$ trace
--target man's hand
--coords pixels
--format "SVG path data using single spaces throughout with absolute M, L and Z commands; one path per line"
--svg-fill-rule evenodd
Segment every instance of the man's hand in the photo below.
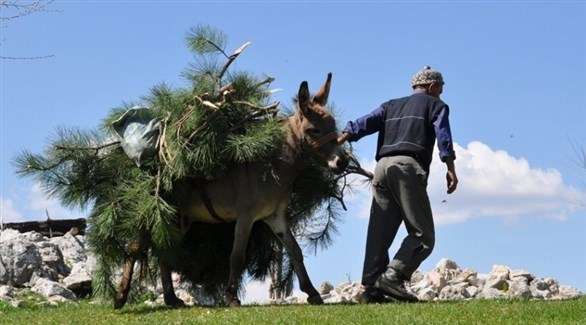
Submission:
M 446 173 L 447 187 L 447 193 L 450 194 L 454 192 L 456 190 L 458 182 L 458 179 L 455 172 L 453 171 L 449 171 Z
M 450 194 L 454 192 L 456 190 L 458 182 L 458 177 L 457 179 L 454 162 L 453 158 L 446 161 L 446 162 L 448 169 L 447 174 L 446 172 L 447 189 L 447 193 Z
M 344 132 L 342 132 L 342 133 L 337 139 L 338 146 L 343 144 L 347 141 L 350 136 L 348 133 Z

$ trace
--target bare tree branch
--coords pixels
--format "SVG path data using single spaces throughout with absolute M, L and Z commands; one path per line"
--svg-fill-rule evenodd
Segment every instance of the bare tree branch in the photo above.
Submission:
M 39 0 L 28 2 L 19 1 L 15 0 L 0 0 L 0 9 L 3 13 L 7 10 L 14 10 L 14 13 L 10 13 L 6 16 L 0 16 L 0 21 L 7 21 L 16 19 L 24 17 L 34 13 L 40 12 L 44 12 L 55 11 L 53 10 L 48 10 L 47 7 L 52 4 L 55 0 Z
M 47 8 L 55 1 L 53 0 L 36 0 L 32 1 L 14 0 L 0 0 L 0 28 L 6 28 L 8 22 L 36 13 L 43 12 L 58 12 L 58 10 L 51 10 Z M 42 56 L 0 56 L 0 60 L 24 61 L 48 59 L 54 57 L 54 55 L 44 55 Z M 5 39 L 0 40 L 0 45 L 4 40 Z
M 51 58 L 56 56 L 54 55 L 44 55 L 46 56 L 27 57 L 12 57 L 0 56 L 0 59 L 5 60 L 25 60 L 23 61 L 30 60 L 35 60 L 46 59 Z
M 252 44 L 251 42 L 247 42 L 242 45 L 242 46 L 235 50 L 233 54 L 228 57 L 228 60 L 223 67 L 218 76 L 218 81 L 220 81 L 227 70 L 228 68 L 233 62 L 246 48 Z

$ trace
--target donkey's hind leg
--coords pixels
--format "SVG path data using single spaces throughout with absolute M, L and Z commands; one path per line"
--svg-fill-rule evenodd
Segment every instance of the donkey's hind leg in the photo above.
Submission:
M 141 238 L 141 239 L 130 242 L 127 247 L 128 251 L 128 255 L 125 260 L 123 267 L 122 277 L 120 281 L 117 293 L 115 298 L 114 305 L 114 309 L 119 309 L 123 307 L 127 301 L 129 292 L 131 288 L 133 274 L 134 270 L 134 266 L 136 261 L 141 254 L 143 254 L 147 246 L 147 242 L 146 237 Z
M 174 307 L 181 307 L 185 306 L 184 301 L 177 297 L 175 293 L 172 281 L 171 270 L 165 262 L 161 261 L 159 264 L 161 280 L 163 288 L 164 301 L 167 306 Z
M 267 219 L 263 220 L 271 229 L 284 245 L 292 261 L 294 269 L 299 281 L 300 289 L 308 295 L 308 302 L 311 304 L 323 304 L 323 301 L 319 293 L 312 284 L 304 264 L 302 251 L 295 238 L 292 234 L 288 226 L 284 212 L 286 207 L 280 210 L 277 214 Z
M 120 281 L 117 293 L 115 298 L 114 305 L 114 309 L 119 309 L 123 307 L 127 301 L 129 291 L 130 291 L 132 279 L 136 257 L 132 256 L 128 256 L 124 263 L 122 277 Z

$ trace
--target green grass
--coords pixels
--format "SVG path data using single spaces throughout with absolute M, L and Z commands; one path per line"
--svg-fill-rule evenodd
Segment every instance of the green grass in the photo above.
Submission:
M 84 302 L 53 307 L 38 307 L 12 308 L 0 302 L 0 324 L 158 324 L 193 324 L 197 323 L 228 324 L 400 324 L 586 324 L 586 296 L 579 299 L 564 301 L 514 301 L 506 300 L 451 302 L 409 304 L 343 305 L 310 306 L 304 305 L 274 306 L 250 306 L 238 308 L 203 308 L 197 307 L 178 309 L 169 309 L 165 307 L 149 307 L 145 305 L 134 305 L 115 312 L 110 306 L 94 305 Z

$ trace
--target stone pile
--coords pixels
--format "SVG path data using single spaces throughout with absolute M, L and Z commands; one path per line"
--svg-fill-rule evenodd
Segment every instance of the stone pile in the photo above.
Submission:
M 92 275 L 96 267 L 95 257 L 87 250 L 84 236 L 69 232 L 63 236 L 48 238 L 34 231 L 23 233 L 11 229 L 7 229 L 0 232 L 0 299 L 8 302 L 15 307 L 21 304 L 20 296 L 27 291 L 34 293 L 45 299 L 45 303 L 54 304 L 77 300 L 88 296 L 91 292 Z M 177 274 L 173 274 L 173 280 L 177 295 L 189 305 L 210 305 L 215 302 L 212 298 L 205 296 L 201 288 L 192 286 L 188 282 L 183 282 Z M 156 297 L 150 304 L 163 304 L 162 286 L 159 281 L 156 286 L 150 285 L 139 288 L 139 292 L 153 292 Z M 120 276 L 120 270 L 117 275 Z
M 503 265 L 494 265 L 489 274 L 480 274 L 469 268 L 460 268 L 455 261 L 443 258 L 431 271 L 424 273 L 416 271 L 410 282 L 406 283 L 406 287 L 422 301 L 484 299 L 507 299 L 505 298 L 559 300 L 579 297 L 582 293 L 578 290 L 569 286 L 561 285 L 554 278 L 539 278 L 524 270 L 513 270 Z M 326 282 L 321 285 L 319 290 L 325 303 L 335 303 L 358 302 L 362 291 L 361 284 L 354 282 L 344 282 L 335 287 Z M 298 298 L 286 300 L 286 302 L 302 303 L 303 299 Z
M 91 292 L 91 280 L 96 264 L 95 258 L 87 251 L 85 237 L 68 233 L 60 237 L 48 238 L 36 232 L 19 233 L 15 230 L 8 229 L 0 232 L 0 299 L 8 302 L 14 306 L 19 306 L 22 291 L 30 291 L 44 298 L 50 304 L 72 301 L 88 296 Z M 553 278 L 540 278 L 524 270 L 513 270 L 503 265 L 494 265 L 489 274 L 480 274 L 468 268 L 461 269 L 456 262 L 443 258 L 435 268 L 426 273 L 417 271 L 407 285 L 408 289 L 422 301 L 473 299 L 517 298 L 528 299 L 567 299 L 579 297 L 582 293 L 572 287 L 561 285 Z M 326 282 L 321 285 L 319 290 L 325 303 L 357 303 L 363 289 L 359 283 L 347 281 L 336 286 Z M 181 280 L 179 275 L 173 274 L 174 287 L 177 295 L 188 305 L 211 305 L 215 302 L 214 298 L 206 296 L 201 289 Z M 140 289 L 154 293 L 155 300 L 146 303 L 153 305 L 163 304 L 162 287 L 159 283 Z M 289 297 L 281 301 L 271 303 L 304 303 L 305 299 L 298 297 Z
M 47 238 L 36 232 L 19 233 L 17 230 L 7 229 L 0 232 L 0 299 L 9 301 L 14 307 L 19 305 L 18 293 L 23 290 L 29 290 L 46 298 L 49 303 L 63 302 L 87 296 L 91 291 L 91 275 L 95 266 L 95 259 L 86 253 L 84 236 L 75 236 L 69 233 L 59 237 Z

